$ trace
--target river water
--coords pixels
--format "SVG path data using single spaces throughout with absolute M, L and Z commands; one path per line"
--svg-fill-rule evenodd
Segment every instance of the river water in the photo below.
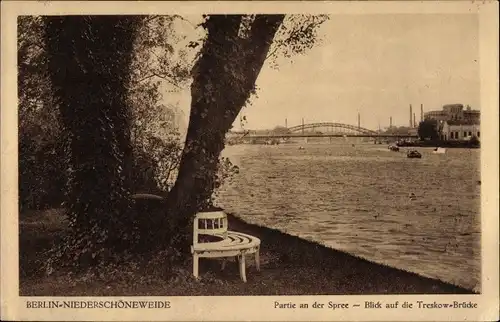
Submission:
M 219 193 L 218 202 L 222 207 L 249 222 L 263 225 L 305 238 L 317 241 L 327 246 L 354 254 L 372 261 L 385 264 L 480 291 L 480 184 L 480 149 L 447 149 L 446 154 L 433 154 L 431 148 L 419 148 L 423 159 L 407 159 L 404 147 L 400 152 L 390 152 L 385 145 L 376 145 L 372 143 L 355 143 L 338 140 L 334 142 L 269 145 L 240 145 L 228 146 L 222 153 L 241 168 L 231 182 L 224 185 Z

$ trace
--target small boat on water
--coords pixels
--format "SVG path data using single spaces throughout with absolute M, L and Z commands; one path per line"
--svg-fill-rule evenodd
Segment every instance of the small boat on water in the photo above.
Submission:
M 305 148 L 303 146 L 299 146 L 298 150 L 299 149 L 300 150 L 304 150 Z
M 443 154 L 447 151 L 446 150 L 445 148 L 437 147 L 433 150 L 434 155 L 435 154 Z
M 395 145 L 389 145 L 388 149 L 391 151 L 395 151 L 395 152 L 399 151 L 399 147 Z
M 420 158 L 422 157 L 421 153 L 416 150 L 409 150 L 407 153 L 407 158 Z

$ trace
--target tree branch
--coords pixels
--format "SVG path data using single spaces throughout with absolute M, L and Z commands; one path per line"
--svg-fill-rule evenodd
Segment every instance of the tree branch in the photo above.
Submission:
M 135 82 L 135 83 L 139 83 L 151 78 L 156 77 L 160 78 L 167 81 L 171 84 L 175 86 L 180 89 L 182 89 L 182 87 L 175 83 L 171 78 L 173 76 L 169 75 L 163 75 L 153 72 L 151 72 L 151 74 L 144 77 L 136 81 Z
M 279 48 L 280 48 L 278 44 L 266 57 L 265 60 L 266 60 L 274 55 Z

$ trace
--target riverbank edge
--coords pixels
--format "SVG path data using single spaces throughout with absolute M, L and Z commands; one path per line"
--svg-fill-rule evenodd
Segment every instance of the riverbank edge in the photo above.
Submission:
M 380 264 L 275 229 L 246 222 L 236 214 L 228 213 L 229 229 L 250 234 L 261 239 L 260 257 L 261 270 L 257 272 L 250 257 L 248 263 L 248 283 L 242 283 L 239 277 L 237 265 L 229 265 L 227 269 L 221 271 L 218 261 L 208 260 L 200 262 L 202 281 L 194 281 L 191 272 L 191 259 L 174 266 L 163 253 L 128 264 L 115 271 L 106 271 L 102 277 L 90 277 L 85 274 L 68 275 L 61 271 L 47 277 L 40 265 L 47 260 L 48 250 L 60 237 L 65 225 L 64 220 L 64 210 L 54 209 L 41 212 L 36 211 L 31 215 L 20 220 L 19 233 L 19 270 L 19 296 L 202 296 L 323 295 L 370 295 L 479 294 L 471 290 L 435 279 L 424 277 L 414 273 Z M 165 270 L 165 266 L 170 266 L 170 270 Z
M 413 272 L 370 261 L 352 254 L 343 251 L 328 247 L 317 242 L 309 240 L 283 232 L 279 230 L 247 222 L 233 213 L 226 213 L 228 218 L 230 230 L 241 231 L 255 236 L 261 239 L 262 248 L 271 248 L 275 251 L 280 252 L 287 257 L 287 261 L 293 261 L 294 258 L 303 262 L 311 264 L 311 269 L 318 265 L 325 266 L 334 266 L 338 267 L 347 263 L 345 269 L 355 269 L 363 274 L 375 277 L 384 277 L 382 283 L 386 283 L 387 278 L 392 279 L 397 283 L 406 284 L 408 289 L 422 289 L 423 293 L 417 292 L 408 292 L 415 294 L 481 294 L 472 290 L 437 279 L 423 276 Z M 358 279 L 352 279 L 349 283 L 358 283 Z M 388 295 L 397 293 L 369 293 L 374 294 L 383 294 Z M 364 286 L 359 285 L 358 289 L 364 289 Z M 291 250 L 293 254 L 285 254 Z M 379 283 L 376 278 L 373 283 Z

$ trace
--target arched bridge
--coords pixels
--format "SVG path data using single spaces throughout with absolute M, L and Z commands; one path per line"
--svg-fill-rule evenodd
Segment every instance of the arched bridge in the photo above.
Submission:
M 314 131 L 319 128 L 323 128 L 327 129 L 327 132 L 344 133 L 348 132 L 349 133 L 356 133 L 366 135 L 375 135 L 379 134 L 375 131 L 360 127 L 347 124 L 340 123 L 324 122 L 319 123 L 313 123 L 294 126 L 288 128 L 289 133 L 308 132 L 311 130 Z
M 417 134 L 403 134 L 381 133 L 365 128 L 347 124 L 330 122 L 321 122 L 317 123 L 303 124 L 286 128 L 284 127 L 280 127 L 273 130 L 246 130 L 242 132 L 229 132 L 228 136 L 237 139 L 281 139 L 292 138 L 335 137 L 358 137 L 381 138 L 395 138 L 399 139 L 404 138 L 417 138 Z

